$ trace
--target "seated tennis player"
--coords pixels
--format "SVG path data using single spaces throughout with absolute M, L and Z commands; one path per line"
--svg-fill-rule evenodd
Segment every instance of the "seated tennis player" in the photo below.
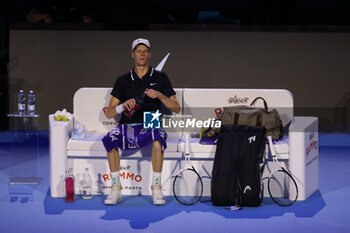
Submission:
M 178 113 L 180 110 L 180 106 L 176 98 L 176 94 L 166 74 L 156 70 L 149 65 L 149 61 L 151 57 L 151 47 L 150 42 L 146 39 L 140 38 L 133 41 L 131 55 L 134 61 L 134 67 L 127 73 L 117 78 L 113 89 L 111 93 L 111 97 L 108 108 L 103 109 L 107 118 L 113 118 L 120 114 L 122 115 L 118 125 L 107 134 L 102 140 L 107 152 L 109 166 L 112 177 L 112 189 L 105 201 L 105 205 L 112 205 L 122 201 L 120 175 L 119 176 L 120 157 L 118 152 L 118 148 L 125 150 L 139 148 L 146 146 L 152 143 L 152 157 L 153 179 L 151 188 L 154 205 L 164 205 L 166 202 L 162 193 L 161 179 L 164 151 L 167 146 L 166 142 L 167 136 L 166 132 L 162 128 L 156 129 L 143 129 L 143 111 L 156 111 L 160 109 L 162 102 L 170 111 Z M 156 113 L 153 117 L 161 117 Z

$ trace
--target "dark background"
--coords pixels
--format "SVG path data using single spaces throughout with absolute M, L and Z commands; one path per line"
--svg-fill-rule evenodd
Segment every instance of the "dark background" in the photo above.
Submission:
M 90 0 L 93 23 L 89 25 L 77 24 L 29 24 L 25 22 L 27 12 L 39 1 L 1 0 L 0 8 L 0 130 L 8 129 L 6 113 L 16 111 L 16 95 L 20 88 L 27 92 L 32 88 L 37 94 L 37 108 L 41 116 L 40 129 L 48 129 L 47 115 L 63 108 L 72 112 L 72 99 L 75 91 L 81 87 L 112 87 L 115 77 L 131 69 L 130 44 L 136 37 L 148 37 L 152 44 L 152 64 L 156 65 L 168 52 L 172 52 L 164 68 L 170 77 L 175 87 L 246 88 L 279 88 L 288 89 L 293 93 L 296 107 L 294 115 L 305 115 L 318 116 L 320 120 L 320 130 L 330 132 L 348 132 L 350 127 L 350 80 L 350 66 L 348 57 L 350 53 L 350 3 L 344 0 L 328 1 L 255 0 L 243 1 L 205 1 L 194 0 L 162 1 L 158 0 L 125 2 L 108 0 Z
M 198 23 L 198 16 L 200 11 L 220 11 L 219 15 L 226 18 L 226 23 L 230 23 L 229 19 L 239 20 L 239 24 L 272 24 L 305 25 L 315 24 L 322 25 L 350 25 L 350 19 L 349 13 L 350 7 L 350 2 L 346 0 L 240 0 L 142 0 L 127 1 L 111 0 L 88 0 L 91 6 L 92 12 L 96 23 L 111 23 L 123 25 L 135 23 L 139 24 L 145 22 L 153 24 L 162 23 Z M 29 10 L 38 4 L 39 0 L 0 0 L 0 10 L 1 18 L 11 24 L 25 21 L 25 17 Z M 120 19 L 124 22 L 115 22 Z

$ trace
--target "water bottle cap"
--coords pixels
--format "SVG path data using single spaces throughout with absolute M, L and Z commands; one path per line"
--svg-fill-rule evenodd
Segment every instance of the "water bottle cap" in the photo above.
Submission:
M 30 90 L 29 93 L 33 93 L 33 90 Z
M 23 92 L 23 90 L 20 90 L 20 92 Z

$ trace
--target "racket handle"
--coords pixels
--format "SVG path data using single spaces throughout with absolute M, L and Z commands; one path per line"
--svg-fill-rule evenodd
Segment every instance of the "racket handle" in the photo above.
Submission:
M 189 139 L 190 135 L 186 133 L 185 136 L 185 155 L 188 155 L 189 153 L 189 146 L 190 140 Z
M 271 136 L 267 136 L 268 141 L 270 150 L 272 157 L 276 157 L 276 154 L 274 146 L 272 141 L 272 137 Z

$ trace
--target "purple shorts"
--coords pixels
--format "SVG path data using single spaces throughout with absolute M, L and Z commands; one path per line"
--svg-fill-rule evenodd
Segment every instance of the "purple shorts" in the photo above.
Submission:
M 162 148 L 163 152 L 167 147 L 166 141 L 167 137 L 167 133 L 162 128 L 158 129 L 144 129 L 142 124 L 134 124 L 130 125 L 126 124 L 122 124 L 117 126 L 107 133 L 108 134 L 101 139 L 107 152 L 110 152 L 113 148 L 117 147 L 123 150 L 128 150 L 141 148 L 149 145 L 154 141 L 160 141 Z

